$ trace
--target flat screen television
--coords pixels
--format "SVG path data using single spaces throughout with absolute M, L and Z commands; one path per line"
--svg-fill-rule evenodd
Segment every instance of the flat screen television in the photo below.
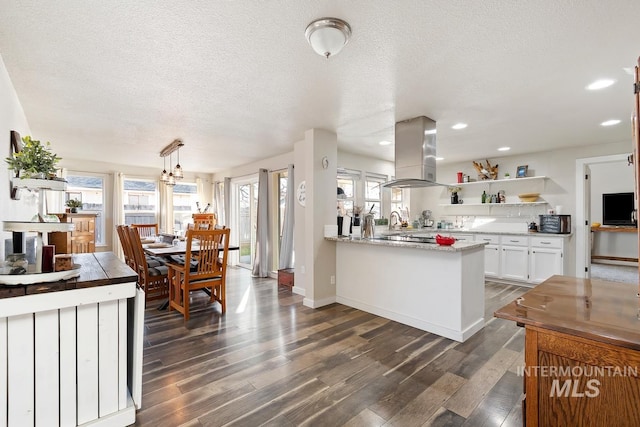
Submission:
M 632 213 L 634 209 L 634 192 L 628 192 L 626 193 L 610 193 L 602 195 L 603 225 L 613 225 L 636 226 L 636 222 L 632 218 Z

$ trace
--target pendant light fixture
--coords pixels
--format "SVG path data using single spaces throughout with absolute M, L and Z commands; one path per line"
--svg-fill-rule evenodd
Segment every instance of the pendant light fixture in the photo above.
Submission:
M 166 170 L 166 159 L 167 158 L 163 157 L 163 171 L 162 171 L 160 179 L 162 182 L 166 182 L 168 179 L 168 174 Z
M 177 153 L 177 164 L 175 168 L 173 170 L 173 175 L 176 180 L 180 180 L 184 178 L 183 171 L 180 165 L 180 164 L 179 152 L 180 150 L 178 146 Z
M 165 184 L 169 186 L 174 186 L 176 185 L 176 181 L 173 172 L 169 172 L 168 179 Z M 172 161 L 171 154 L 170 157 L 170 171 L 172 168 L 172 164 L 171 159 Z
M 181 139 L 176 139 L 162 149 L 159 156 L 163 157 L 163 170 L 159 180 L 169 186 L 173 186 L 176 185 L 176 180 L 183 179 L 184 175 L 183 170 L 180 164 L 179 155 L 179 148 L 183 146 L 184 144 Z M 177 150 L 178 162 L 174 170 L 172 166 L 172 154 Z M 170 162 L 169 172 L 167 172 L 166 165 L 166 158 L 168 155 Z

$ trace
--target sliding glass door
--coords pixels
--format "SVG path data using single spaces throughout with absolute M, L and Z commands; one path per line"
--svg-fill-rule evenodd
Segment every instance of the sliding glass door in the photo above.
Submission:
M 252 268 L 254 256 L 256 237 L 257 210 L 258 182 L 256 178 L 236 184 L 236 208 L 238 229 L 239 259 L 239 266 L 247 268 Z

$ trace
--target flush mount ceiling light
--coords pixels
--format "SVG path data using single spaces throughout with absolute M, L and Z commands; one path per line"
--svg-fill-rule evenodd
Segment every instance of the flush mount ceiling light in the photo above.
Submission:
M 391 141 L 385 140 L 379 142 L 379 145 L 384 146 L 390 145 L 392 144 Z
M 508 151 L 512 148 L 506 146 L 505 147 L 501 147 L 496 150 L 500 151 Z
M 309 43 L 316 53 L 323 56 L 328 59 L 331 56 L 333 56 L 340 52 L 343 47 L 347 44 L 351 36 L 351 29 L 348 23 L 338 18 L 322 18 L 310 23 L 305 30 L 305 35 Z
M 622 121 L 618 119 L 610 119 L 612 120 L 608 120 L 601 123 L 601 126 L 613 126 L 618 124 Z
M 467 127 L 468 125 L 465 123 L 458 123 L 454 125 L 453 124 L 452 129 L 457 130 L 463 129 Z

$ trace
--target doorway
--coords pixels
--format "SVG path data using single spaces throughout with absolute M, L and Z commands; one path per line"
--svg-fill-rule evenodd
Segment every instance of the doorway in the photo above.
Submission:
M 591 227 L 592 219 L 591 204 L 592 167 L 608 163 L 616 163 L 627 166 L 627 154 L 614 155 L 580 159 L 576 159 L 576 270 L 575 277 L 591 278 L 591 259 L 592 237 Z

